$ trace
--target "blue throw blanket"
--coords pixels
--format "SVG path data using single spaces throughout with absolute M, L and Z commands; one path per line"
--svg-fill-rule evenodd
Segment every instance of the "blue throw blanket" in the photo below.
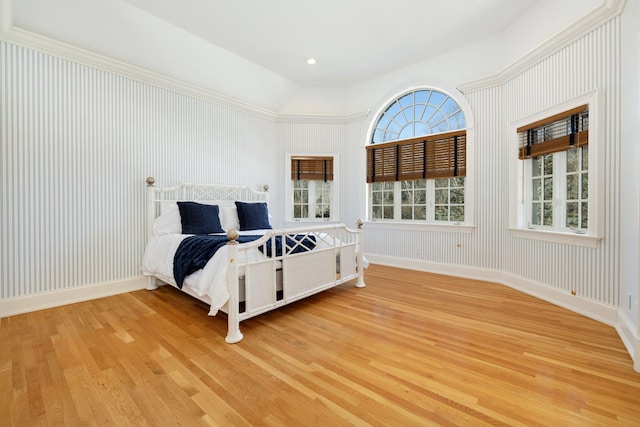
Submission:
M 202 269 L 218 250 L 230 241 L 226 236 L 216 235 L 195 235 L 186 238 L 181 242 L 174 256 L 173 271 L 175 280 L 178 287 L 181 289 L 185 278 L 196 271 Z M 298 243 L 298 245 L 288 253 L 297 253 L 315 249 L 315 236 L 299 235 L 293 235 L 287 236 L 285 241 L 288 247 L 292 247 Z M 256 240 L 263 236 L 258 235 L 242 235 L 235 240 L 239 243 L 245 243 Z M 275 236 L 275 246 L 276 256 L 282 256 L 282 240 L 281 236 Z M 273 251 L 271 241 L 266 242 L 266 255 L 271 257 Z M 263 245 L 258 248 L 263 251 Z

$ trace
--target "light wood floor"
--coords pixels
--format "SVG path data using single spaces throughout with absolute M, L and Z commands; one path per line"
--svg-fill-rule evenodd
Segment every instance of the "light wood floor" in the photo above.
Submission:
M 225 344 L 226 318 L 207 318 L 207 307 L 170 287 L 136 292 L 2 319 L 0 325 L 0 426 L 178 425 L 263 426 L 417 425 L 640 426 L 640 378 L 614 329 L 500 285 L 372 265 L 366 272 L 366 289 L 345 285 L 240 324 L 246 338 L 238 345 Z

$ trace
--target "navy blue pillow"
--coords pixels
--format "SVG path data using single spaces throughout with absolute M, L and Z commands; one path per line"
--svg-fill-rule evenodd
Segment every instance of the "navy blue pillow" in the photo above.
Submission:
M 177 202 L 179 209 L 181 218 L 182 230 L 182 234 L 199 234 L 224 233 L 219 218 L 219 207 L 216 205 L 207 205 L 194 202 Z
M 268 208 L 266 203 L 247 203 L 235 201 L 236 205 L 241 231 L 248 230 L 270 229 L 272 228 L 269 221 Z

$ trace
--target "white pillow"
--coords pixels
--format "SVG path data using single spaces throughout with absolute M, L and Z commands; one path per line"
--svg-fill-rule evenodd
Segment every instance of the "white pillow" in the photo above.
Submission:
M 220 221 L 222 228 L 226 231 L 231 229 L 240 230 L 240 226 L 239 219 L 235 202 L 218 202 L 219 210 Z
M 175 203 L 162 206 L 162 214 L 154 220 L 153 227 L 153 232 L 156 237 L 168 234 L 180 234 L 182 230 L 180 211 L 176 203 Z

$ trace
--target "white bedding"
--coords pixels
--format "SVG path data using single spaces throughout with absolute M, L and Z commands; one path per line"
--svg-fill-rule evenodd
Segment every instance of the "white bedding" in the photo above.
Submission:
M 208 296 L 211 301 L 211 306 L 209 315 L 214 316 L 217 312 L 229 299 L 227 284 L 227 245 L 221 247 L 203 269 L 186 276 L 182 287 L 187 287 L 199 296 Z M 147 245 L 142 261 L 142 271 L 144 275 L 154 276 L 165 282 L 176 285 L 173 274 L 173 259 L 178 247 L 183 240 L 191 235 L 172 233 L 154 237 Z M 242 251 L 239 255 L 240 264 L 267 258 L 257 248 L 250 251 Z M 267 230 L 240 231 L 239 235 L 264 235 Z

